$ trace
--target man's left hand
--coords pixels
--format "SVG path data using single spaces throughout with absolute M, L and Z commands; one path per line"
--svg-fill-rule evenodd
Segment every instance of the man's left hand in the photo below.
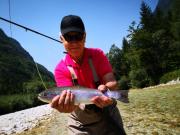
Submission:
M 108 97 L 103 95 L 104 96 L 96 96 L 91 99 L 92 102 L 97 106 L 101 108 L 108 106 L 112 104 L 113 104 L 113 100 L 112 99 Z M 103 84 L 102 84 L 98 86 L 98 90 L 102 92 L 103 94 L 106 90 L 107 92 L 107 86 Z
M 103 95 L 104 96 L 96 96 L 91 99 L 92 102 L 97 106 L 101 108 L 108 106 L 112 104 L 113 104 L 113 100 L 110 98 Z

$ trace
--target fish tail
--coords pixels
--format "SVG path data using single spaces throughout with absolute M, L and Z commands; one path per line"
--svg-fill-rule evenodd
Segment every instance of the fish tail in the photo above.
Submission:
M 128 95 L 128 90 L 121 90 L 113 91 L 107 90 L 105 93 L 105 95 L 111 98 L 113 98 L 117 100 L 122 102 L 127 103 L 129 102 Z

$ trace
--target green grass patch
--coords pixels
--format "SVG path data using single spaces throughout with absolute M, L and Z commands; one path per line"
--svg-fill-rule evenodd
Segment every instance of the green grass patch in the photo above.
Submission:
M 129 96 L 130 103 L 126 104 L 122 103 L 119 103 L 118 106 L 122 113 L 124 121 L 125 126 L 127 133 L 132 134 L 133 132 L 137 132 L 134 134 L 176 134 L 180 133 L 180 84 L 176 84 L 178 85 L 172 85 L 154 88 L 148 89 L 141 89 L 131 90 L 130 89 Z

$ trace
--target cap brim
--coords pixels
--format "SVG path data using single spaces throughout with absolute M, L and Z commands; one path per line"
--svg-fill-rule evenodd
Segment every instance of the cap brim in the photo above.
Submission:
M 81 29 L 73 27 L 70 28 L 67 28 L 63 30 L 61 30 L 62 35 L 66 34 L 70 32 L 78 32 L 82 33 L 86 32 Z

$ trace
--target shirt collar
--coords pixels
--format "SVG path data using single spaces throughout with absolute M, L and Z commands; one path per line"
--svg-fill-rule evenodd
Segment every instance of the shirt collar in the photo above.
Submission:
M 81 66 L 74 61 L 73 60 L 69 54 L 67 53 L 65 57 L 65 62 L 67 66 L 71 66 L 77 68 Z M 82 64 L 83 65 L 85 63 L 89 56 L 89 52 L 87 48 L 85 48 L 84 53 Z

